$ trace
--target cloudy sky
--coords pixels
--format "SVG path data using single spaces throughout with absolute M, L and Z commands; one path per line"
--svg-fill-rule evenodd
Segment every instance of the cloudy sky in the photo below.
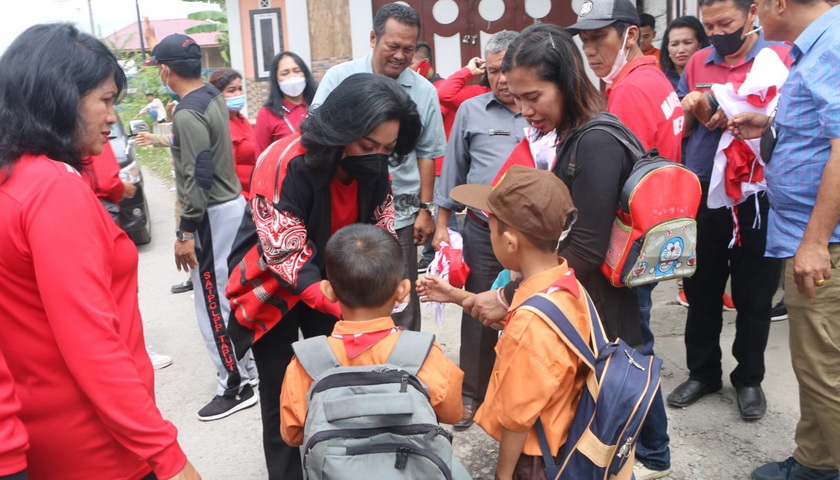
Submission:
M 70 21 L 86 32 L 90 32 L 90 19 L 88 5 L 91 6 L 96 33 L 106 36 L 131 23 L 136 23 L 135 0 L 15 0 L 2 2 L 3 10 L 0 16 L 0 51 L 4 51 L 9 44 L 23 31 L 31 25 L 59 21 Z M 163 19 L 185 18 L 190 12 L 219 8 L 214 5 L 197 2 L 185 2 L 178 0 L 136 0 L 140 8 L 140 14 L 154 20 Z

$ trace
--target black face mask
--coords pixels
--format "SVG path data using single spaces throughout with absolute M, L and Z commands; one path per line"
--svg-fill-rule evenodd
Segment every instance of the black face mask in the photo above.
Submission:
M 354 179 L 361 183 L 371 183 L 379 178 L 383 175 L 388 176 L 388 163 L 389 155 L 381 153 L 374 153 L 372 154 L 346 156 L 339 161 L 339 166 Z
M 742 34 L 746 25 L 746 24 L 736 31 L 728 34 L 719 34 L 709 36 L 710 43 L 715 49 L 718 54 L 723 57 L 733 54 L 739 50 L 746 41 L 746 36 L 742 37 Z

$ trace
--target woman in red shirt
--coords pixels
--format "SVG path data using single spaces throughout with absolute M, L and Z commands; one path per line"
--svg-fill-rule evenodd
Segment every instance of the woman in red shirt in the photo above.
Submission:
M 237 176 L 242 186 L 242 194 L 246 199 L 250 199 L 250 185 L 251 175 L 256 163 L 256 153 L 254 141 L 254 129 L 250 121 L 239 112 L 246 105 L 246 99 L 243 88 L 241 74 L 231 68 L 221 68 L 214 71 L 209 78 L 209 82 L 221 92 L 227 103 L 230 121 L 230 132 L 233 149 L 235 167 Z
M 200 478 L 177 442 L 175 426 L 163 418 L 155 404 L 153 370 L 145 348 L 137 295 L 137 250 L 124 232 L 111 219 L 79 172 L 89 167 L 83 159 L 102 152 L 112 124 L 117 121 L 113 106 L 126 84 L 125 73 L 105 44 L 67 24 L 32 26 L 17 38 L 0 59 L 0 233 L 0 344 L 21 405 L 19 416 L 29 434 L 28 475 L 31 480 L 142 480 L 161 479 L 195 480 Z
M 296 53 L 285 51 L 276 55 L 271 65 L 270 71 L 269 96 L 267 101 L 257 114 L 255 135 L 257 156 L 276 140 L 299 131 L 300 124 L 307 114 L 308 108 L 316 92 L 317 84 L 305 63 Z

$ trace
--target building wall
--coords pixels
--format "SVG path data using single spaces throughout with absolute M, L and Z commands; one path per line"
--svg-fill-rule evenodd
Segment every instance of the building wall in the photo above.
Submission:
M 267 97 L 269 80 L 256 80 L 254 70 L 253 47 L 251 38 L 250 11 L 260 8 L 261 3 L 270 8 L 280 8 L 282 12 L 282 28 L 283 48 L 294 52 L 301 56 L 310 67 L 317 81 L 333 65 L 364 56 L 371 52 L 369 46 L 373 12 L 372 0 L 261 0 L 228 0 L 228 9 L 235 9 L 238 22 L 231 26 L 231 35 L 238 35 L 239 39 L 231 42 L 231 49 L 238 45 L 237 52 L 232 52 L 232 67 L 243 72 L 248 100 L 247 113 L 252 120 Z M 655 45 L 659 46 L 669 20 L 684 14 L 696 14 L 696 0 L 635 0 L 641 11 L 652 14 L 657 21 Z M 577 12 L 584 0 L 571 0 L 573 10 Z M 449 54 L 438 51 L 438 59 Z M 597 79 L 590 75 L 596 83 Z
M 654 16 L 656 20 L 656 36 L 653 43 L 657 48 L 661 48 L 661 40 L 670 19 L 668 17 L 667 6 L 668 0 L 644 0 L 643 12 L 648 13 Z
M 254 49 L 252 37 L 251 11 L 263 8 L 281 8 L 281 22 L 282 40 L 281 49 L 286 50 L 294 50 L 290 46 L 289 23 L 289 13 L 286 0 L 269 0 L 265 3 L 258 0 L 228 0 L 228 10 L 236 10 L 236 15 L 230 15 L 238 20 L 235 25 L 231 25 L 230 34 L 237 37 L 239 41 L 231 41 L 231 49 L 237 48 L 237 53 L 231 52 L 232 67 L 242 73 L 244 78 L 244 85 L 247 97 L 247 104 L 244 112 L 253 122 L 259 109 L 268 97 L 269 79 L 256 79 L 254 60 Z M 293 0 L 300 3 L 305 0 Z M 302 53 L 302 57 L 307 58 Z
M 349 0 L 319 0 L 309 2 L 309 20 L 311 63 L 310 67 L 315 78 L 319 80 L 328 69 L 332 66 L 352 59 L 353 51 L 351 39 L 350 10 Z

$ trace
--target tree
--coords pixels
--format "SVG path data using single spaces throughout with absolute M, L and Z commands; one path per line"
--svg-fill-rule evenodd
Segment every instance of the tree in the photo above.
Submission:
M 185 30 L 185 34 L 206 33 L 217 33 L 216 40 L 220 46 L 220 54 L 226 66 L 230 67 L 230 56 L 226 0 L 184 0 L 184 1 L 205 3 L 219 5 L 221 11 L 213 10 L 208 10 L 191 13 L 187 17 L 194 20 L 205 20 L 210 22 L 191 27 Z

